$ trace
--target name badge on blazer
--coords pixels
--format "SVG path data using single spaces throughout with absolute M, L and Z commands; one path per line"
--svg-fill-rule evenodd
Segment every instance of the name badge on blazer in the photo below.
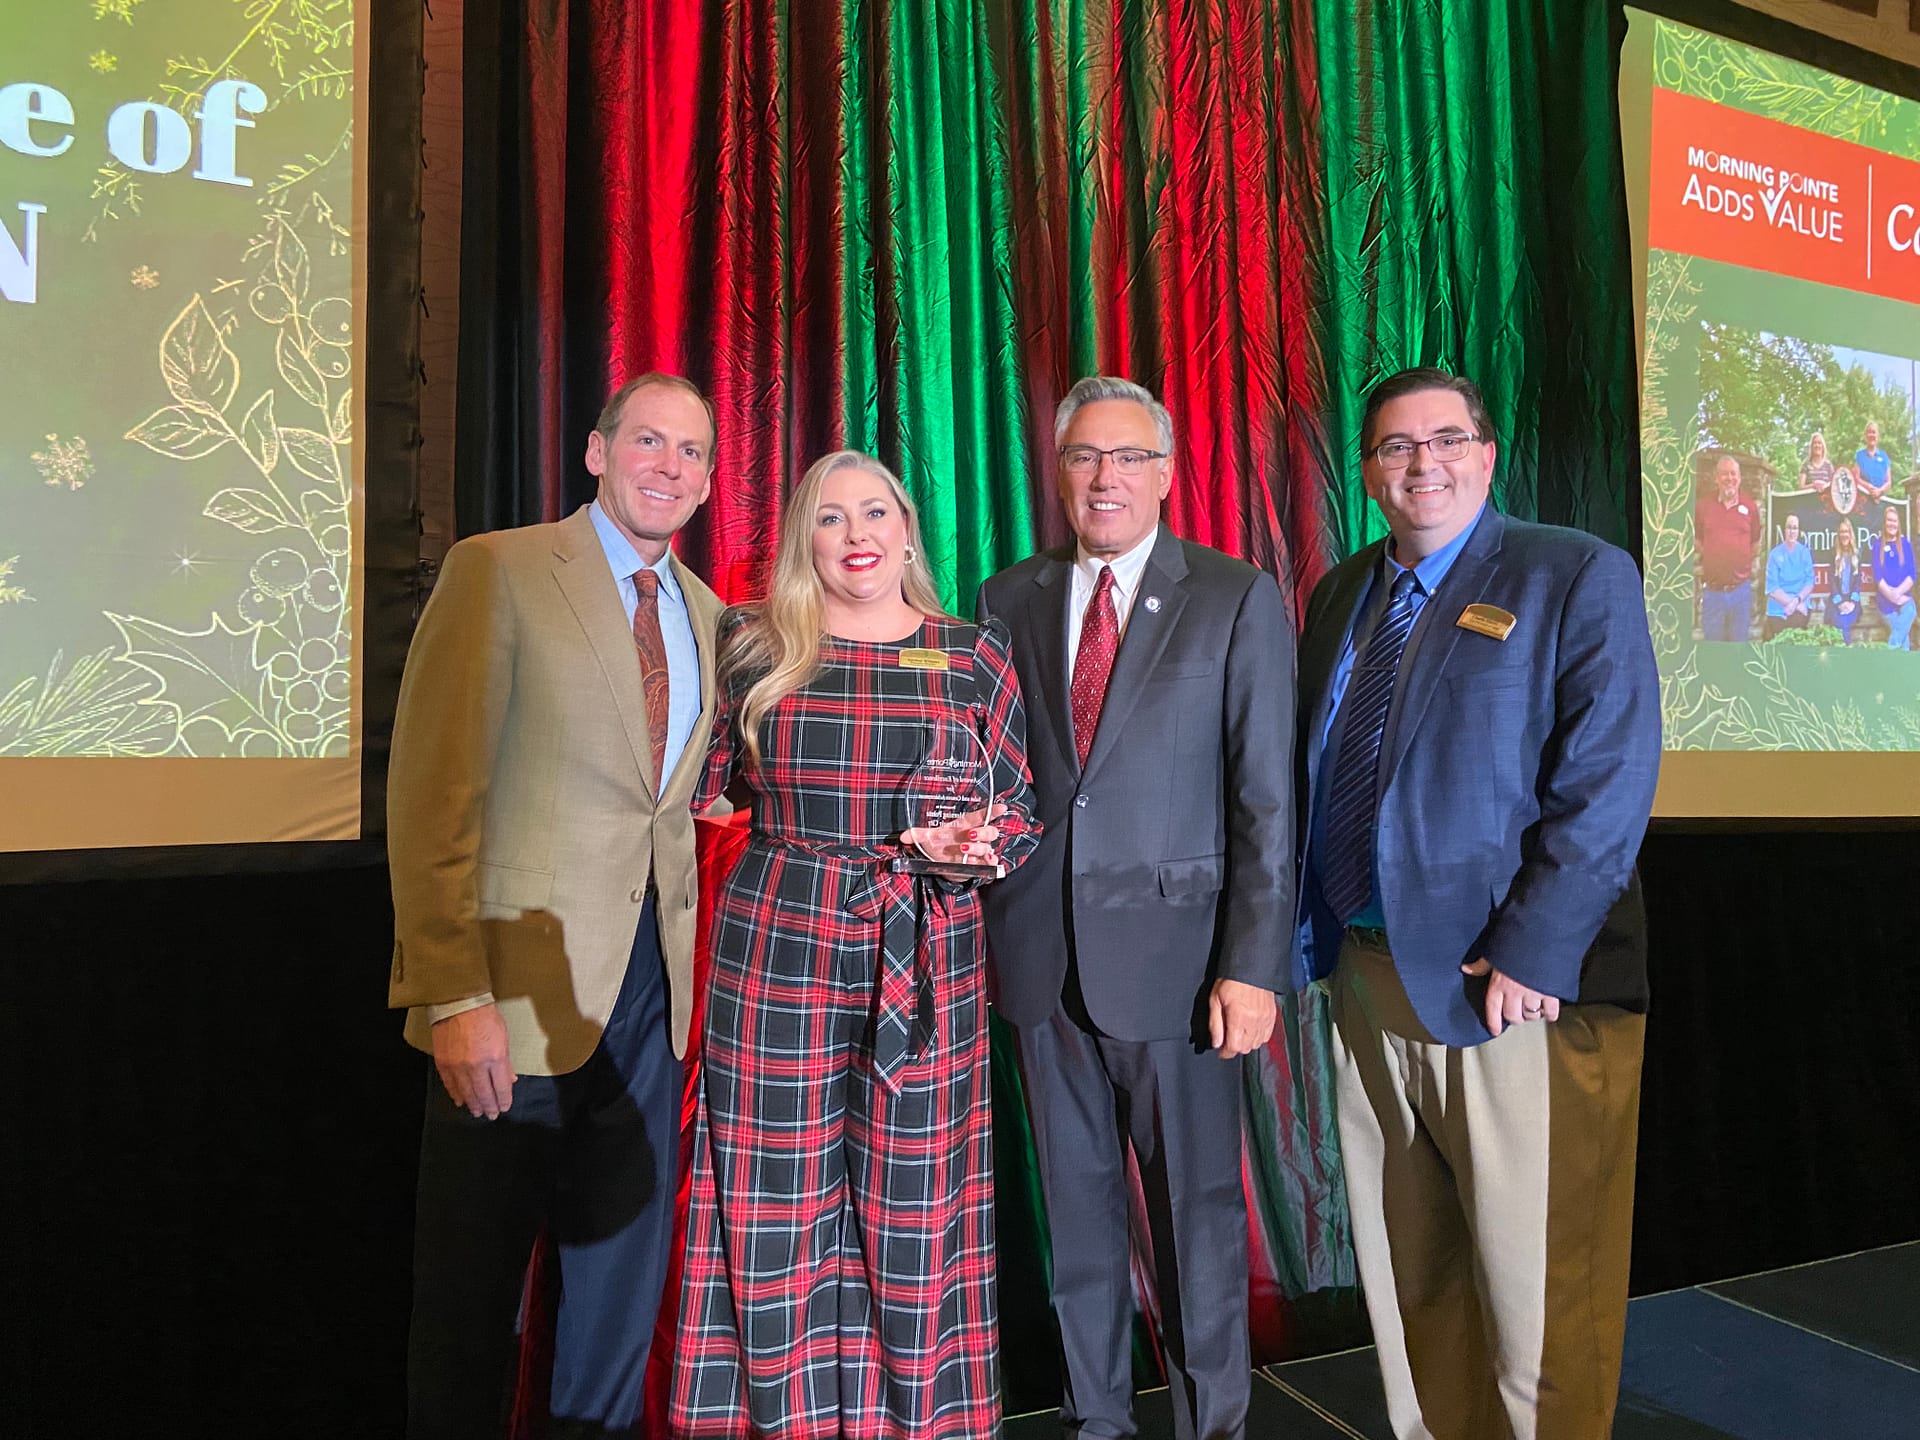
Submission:
M 949 658 L 946 652 L 937 649 L 909 648 L 901 651 L 898 658 L 899 665 L 906 668 L 943 671 L 949 669 Z
M 1516 624 L 1516 616 L 1500 607 L 1482 603 L 1473 603 L 1465 608 L 1456 622 L 1457 627 L 1501 641 L 1506 639 Z

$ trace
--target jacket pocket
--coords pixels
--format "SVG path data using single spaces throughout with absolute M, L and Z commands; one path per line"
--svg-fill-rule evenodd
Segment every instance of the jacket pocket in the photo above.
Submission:
M 480 919 L 512 919 L 523 913 L 545 908 L 550 898 L 553 878 L 551 873 L 483 862 L 476 866 L 476 884 Z
M 1148 678 L 1152 680 L 1166 680 L 1200 678 L 1214 674 L 1219 667 L 1217 660 L 1185 660 L 1177 661 L 1161 660 L 1150 673 Z
M 1219 892 L 1224 885 L 1224 857 L 1219 854 L 1161 862 L 1157 868 L 1158 888 L 1162 897 L 1171 899 L 1204 897 Z

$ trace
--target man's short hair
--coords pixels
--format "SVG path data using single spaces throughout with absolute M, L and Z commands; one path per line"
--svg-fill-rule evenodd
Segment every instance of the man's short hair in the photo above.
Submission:
M 713 446 L 717 447 L 717 414 L 712 403 L 696 385 L 685 377 L 667 372 L 649 371 L 632 377 L 611 394 L 599 415 L 595 428 L 609 445 L 615 440 L 627 400 L 639 389 L 650 387 L 670 388 L 683 391 L 699 401 L 705 410 L 709 423 Z
M 1492 419 L 1480 390 L 1471 380 L 1434 367 L 1416 367 L 1403 370 L 1378 383 L 1368 394 L 1363 413 L 1361 438 L 1363 455 L 1370 452 L 1374 444 L 1373 431 L 1380 411 L 1390 402 L 1414 394 L 1438 390 L 1448 391 L 1461 396 L 1467 410 L 1470 422 L 1483 442 L 1494 442 L 1496 437 Z
M 1146 389 L 1134 382 L 1117 377 L 1094 375 L 1078 380 L 1060 401 L 1056 409 L 1055 434 L 1056 448 L 1061 443 L 1073 416 L 1084 405 L 1105 401 L 1129 401 L 1145 408 L 1153 420 L 1161 450 L 1170 458 L 1175 448 L 1172 420 L 1168 409 Z

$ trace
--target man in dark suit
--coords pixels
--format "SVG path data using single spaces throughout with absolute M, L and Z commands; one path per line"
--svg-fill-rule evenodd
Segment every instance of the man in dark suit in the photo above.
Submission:
M 1036 809 L 1046 836 L 1023 867 L 985 891 L 995 1004 L 1016 1029 L 1053 1238 L 1052 1294 L 1062 1335 L 1066 1432 L 1086 1436 L 1132 1436 L 1131 1317 L 1126 1146 L 1131 1143 L 1145 1187 L 1176 1432 L 1184 1440 L 1227 1440 L 1244 1435 L 1250 1372 L 1247 1320 L 1247 1225 L 1241 1175 L 1241 1070 L 1237 1060 L 1270 1037 L 1292 914 L 1292 623 L 1273 579 L 1247 564 L 1172 536 L 1158 519 L 1171 483 L 1173 436 L 1168 412 L 1137 384 L 1092 376 L 1072 388 L 1057 412 L 1058 486 L 1077 543 L 1021 562 L 983 585 L 978 610 L 1006 621 L 1027 708 Z
M 1625 552 L 1580 532 L 1505 519 L 1487 502 L 1497 450 L 1485 405 L 1472 382 L 1426 368 L 1391 377 L 1370 394 L 1363 424 L 1363 479 L 1392 533 L 1329 572 L 1309 602 L 1300 666 L 1306 828 L 1300 985 L 1331 977 L 1341 1138 L 1355 1242 L 1395 1434 L 1403 1440 L 1602 1440 L 1611 1433 L 1623 1338 L 1646 984 L 1644 918 L 1632 867 L 1650 812 L 1661 746 L 1658 686 L 1638 572 Z

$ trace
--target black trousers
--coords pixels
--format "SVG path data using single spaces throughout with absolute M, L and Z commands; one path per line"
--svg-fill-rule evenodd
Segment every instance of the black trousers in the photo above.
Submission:
M 1131 1143 L 1145 1195 L 1177 1440 L 1243 1440 L 1249 1396 L 1247 1223 L 1241 1165 L 1242 1062 L 1223 1061 L 1191 1040 L 1124 1041 L 1104 1035 L 1088 1020 L 1071 972 L 1062 1002 L 1045 1025 L 1016 1028 L 1052 1240 L 1052 1297 L 1062 1336 L 1064 1395 L 1061 1420 L 1069 1436 L 1132 1437 L 1132 1315 L 1126 1150 Z
M 559 1284 L 549 1436 L 637 1436 L 645 1370 L 668 1263 L 677 1179 L 682 1068 L 672 1049 L 669 1006 L 653 899 L 645 903 L 623 986 L 600 1044 L 580 1070 L 561 1076 L 519 1076 L 510 1110 L 497 1120 L 476 1119 L 452 1102 L 436 1072 L 430 1080 L 419 1177 L 408 1379 L 410 1440 L 489 1440 L 502 1434 L 513 1390 L 522 1297 L 532 1247 L 544 1227 L 558 1256 Z

